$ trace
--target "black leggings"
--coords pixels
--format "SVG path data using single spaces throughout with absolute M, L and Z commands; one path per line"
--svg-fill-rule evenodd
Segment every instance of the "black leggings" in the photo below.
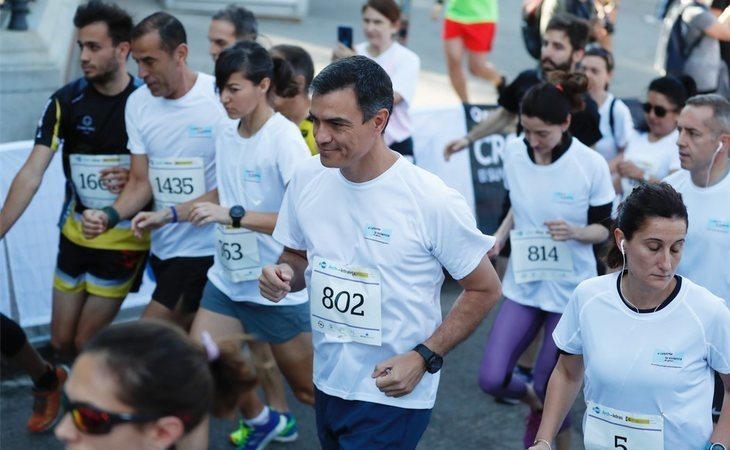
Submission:
M 26 335 L 22 328 L 14 321 L 5 315 L 0 313 L 0 330 L 1 334 L 0 339 L 0 352 L 4 357 L 11 358 L 17 355 L 23 347 L 27 341 Z

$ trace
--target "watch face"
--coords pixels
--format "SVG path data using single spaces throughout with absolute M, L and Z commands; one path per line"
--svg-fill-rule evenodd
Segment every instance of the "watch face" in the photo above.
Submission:
M 727 450 L 726 446 L 721 443 L 714 443 L 708 448 L 711 450 Z
M 234 218 L 242 218 L 244 214 L 244 209 L 243 207 L 239 205 L 234 205 L 230 210 L 230 216 Z
M 429 361 L 428 368 L 428 372 L 431 373 L 435 373 L 439 371 L 442 367 L 443 365 L 443 358 L 440 356 L 434 354 L 430 359 Z

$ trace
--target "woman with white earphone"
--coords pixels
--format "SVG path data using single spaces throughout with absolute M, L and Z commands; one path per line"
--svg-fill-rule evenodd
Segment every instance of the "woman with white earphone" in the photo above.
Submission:
M 668 183 L 638 185 L 620 206 L 613 234 L 616 243 L 607 256 L 609 266 L 622 269 L 618 272 L 584 281 L 576 289 L 552 337 L 562 353 L 548 385 L 545 407 L 535 446 L 530 449 L 550 449 L 550 443 L 585 380 L 584 396 L 587 405 L 583 429 L 585 449 L 590 450 L 609 448 L 640 449 L 693 450 L 702 449 L 725 450 L 730 443 L 730 403 L 726 401 L 717 427 L 713 430 L 710 414 L 713 392 L 713 370 L 719 372 L 727 390 L 730 385 L 730 312 L 723 300 L 685 278 L 675 275 L 681 257 L 688 223 L 687 212 L 681 196 Z

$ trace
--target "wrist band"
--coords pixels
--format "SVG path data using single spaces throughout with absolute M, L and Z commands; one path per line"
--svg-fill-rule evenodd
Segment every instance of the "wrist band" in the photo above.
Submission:
M 546 440 L 544 439 L 536 439 L 533 444 L 534 445 L 536 445 L 540 443 L 544 443 L 548 448 L 548 450 L 552 450 L 551 444 Z
M 175 206 L 171 206 L 170 208 L 172 216 L 171 224 L 172 223 L 177 223 L 178 221 L 178 215 Z
M 108 218 L 107 221 L 107 229 L 110 229 L 116 226 L 120 221 L 120 217 L 118 212 L 111 206 L 101 208 L 101 211 L 105 212 Z

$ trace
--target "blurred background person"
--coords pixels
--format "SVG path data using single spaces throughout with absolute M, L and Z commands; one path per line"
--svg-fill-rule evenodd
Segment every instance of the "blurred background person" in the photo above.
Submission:
M 235 4 L 231 4 L 215 13 L 212 18 L 208 30 L 209 52 L 214 61 L 217 60 L 219 54 L 226 48 L 239 41 L 255 41 L 258 37 L 258 21 L 254 14 L 249 10 L 244 7 Z

